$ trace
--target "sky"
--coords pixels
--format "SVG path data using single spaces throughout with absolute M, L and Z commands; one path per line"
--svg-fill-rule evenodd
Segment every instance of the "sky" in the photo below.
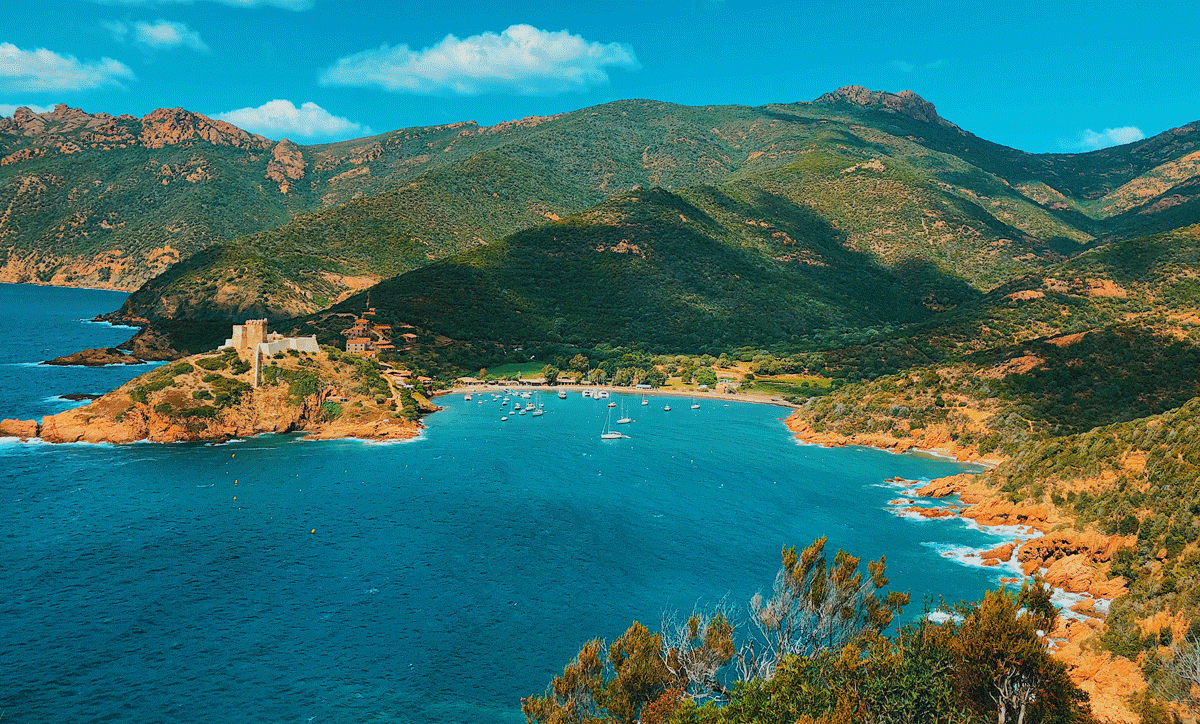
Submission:
M 183 107 L 273 138 L 310 144 L 354 138 L 406 127 L 472 120 L 485 125 L 532 115 L 548 115 L 621 99 L 646 98 L 688 105 L 806 102 L 846 84 L 890 91 L 912 90 L 934 104 L 942 117 L 983 138 L 1031 152 L 1079 152 L 1127 142 L 1200 120 L 1200 2 L 738 2 L 734 0 L 573 0 L 569 2 L 286 0 L 39 0 L 7 3 L 0 29 L 0 116 L 24 104 L 41 111 L 61 102 L 93 112 L 142 116 L 159 107 Z

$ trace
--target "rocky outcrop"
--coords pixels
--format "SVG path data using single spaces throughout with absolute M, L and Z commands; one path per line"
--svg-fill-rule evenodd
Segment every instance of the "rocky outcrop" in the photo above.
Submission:
M 111 348 L 100 348 L 88 349 L 68 355 L 55 358 L 41 363 L 45 365 L 68 366 L 84 366 L 95 367 L 113 365 L 129 365 L 144 364 L 145 360 L 141 359 L 134 355 L 125 353 L 118 349 Z
M 143 146 L 153 149 L 190 142 L 203 141 L 217 145 L 231 146 L 244 149 L 265 150 L 273 144 L 270 140 L 258 135 L 249 133 L 227 122 L 216 120 L 180 108 L 156 109 L 141 119 L 142 128 L 138 140 Z
M 404 418 L 397 410 L 395 399 L 400 393 L 387 382 L 388 396 L 380 388 L 381 377 L 365 375 L 358 366 L 345 364 L 343 358 L 333 353 L 304 353 L 268 359 L 263 383 L 255 388 L 249 361 L 230 352 L 210 352 L 190 357 L 178 363 L 157 368 L 86 405 L 43 418 L 40 427 L 34 422 L 6 421 L 7 436 L 36 437 L 51 443 L 101 443 L 217 441 L 268 433 L 303 432 L 320 439 L 355 437 L 376 440 L 399 440 L 419 435 L 421 424 Z M 417 393 L 413 393 L 422 410 L 437 409 Z M 337 404 L 325 404 L 329 395 L 336 395 Z M 303 397 L 298 389 L 317 389 Z
M 305 175 L 305 162 L 300 147 L 287 139 L 283 139 L 272 149 L 272 159 L 268 163 L 265 176 L 270 180 L 277 182 L 281 193 L 287 194 L 291 187 L 291 181 L 303 179 Z
M 148 361 L 167 361 L 182 358 L 185 354 L 174 348 L 168 336 L 151 326 L 147 326 L 139 331 L 130 339 L 117 347 L 126 350 L 132 355 Z M 145 322 L 145 320 L 126 320 L 119 317 L 119 313 L 109 316 L 111 321 L 119 322 L 136 321 Z
M 22 439 L 37 438 L 41 428 L 35 420 L 29 420 L 5 419 L 0 421 L 0 437 L 17 437 Z
M 921 450 L 951 457 L 961 462 L 973 461 L 991 465 L 1000 462 L 999 458 L 982 456 L 976 446 L 966 447 L 959 444 L 944 427 L 935 426 L 917 431 L 908 436 L 895 437 L 889 433 L 860 433 L 845 435 L 833 432 L 818 432 L 797 412 L 784 421 L 785 426 L 804 442 L 830 447 L 838 447 L 855 445 L 883 449 L 898 453 L 914 450 Z
M 935 124 L 963 132 L 956 125 L 940 117 L 937 113 L 934 105 L 910 90 L 906 90 L 895 93 L 884 91 L 872 91 L 862 86 L 850 85 L 822 95 L 814 101 L 818 103 L 848 102 L 867 107 L 875 107 L 885 110 L 900 113 L 915 119 Z

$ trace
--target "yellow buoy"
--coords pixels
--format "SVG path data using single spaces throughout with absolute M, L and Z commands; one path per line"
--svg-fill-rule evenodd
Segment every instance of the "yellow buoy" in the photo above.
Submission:
M 236 502 L 237 498 L 235 495 L 233 498 L 234 502 L 235 500 Z
M 310 531 L 310 534 L 315 534 L 315 528 Z
M 232 453 L 231 456 L 231 458 L 236 457 L 236 453 Z

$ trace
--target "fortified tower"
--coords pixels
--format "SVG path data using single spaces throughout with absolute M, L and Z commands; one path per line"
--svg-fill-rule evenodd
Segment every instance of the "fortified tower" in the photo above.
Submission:
M 245 327 L 244 338 L 241 345 L 243 349 L 256 349 L 259 344 L 267 341 L 267 319 L 258 319 L 246 320 Z

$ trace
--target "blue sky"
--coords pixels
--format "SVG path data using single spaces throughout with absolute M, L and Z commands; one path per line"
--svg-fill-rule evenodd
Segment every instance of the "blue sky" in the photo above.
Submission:
M 61 102 L 93 112 L 145 114 L 156 108 L 176 106 L 222 118 L 269 137 L 311 143 L 350 138 L 404 127 L 473 120 L 485 125 L 530 115 L 545 115 L 624 98 L 648 98 L 685 104 L 757 104 L 806 100 L 852 83 L 878 90 L 913 90 L 936 105 L 942 116 L 984 138 L 1032 152 L 1077 151 L 1126 142 L 1200 119 L 1200 46 L 1193 33 L 1200 24 L 1200 2 L 970 3 L 906 2 L 870 3 L 691 1 L 439 2 L 324 0 L 41 0 L 7 6 L 0 30 L 0 115 L 21 104 L 45 108 Z

